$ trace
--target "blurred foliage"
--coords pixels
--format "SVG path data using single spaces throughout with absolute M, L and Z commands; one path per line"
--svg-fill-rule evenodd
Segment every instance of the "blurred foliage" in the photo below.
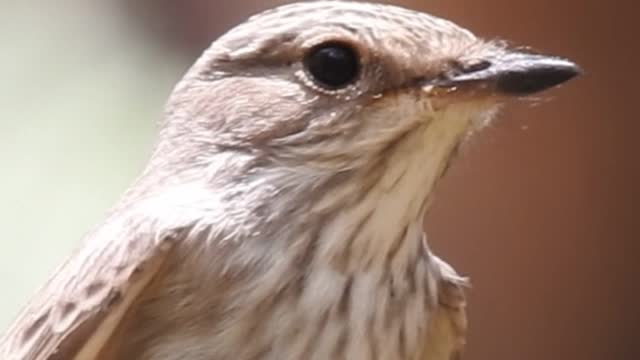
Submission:
M 0 162 L 2 166 L 0 185 L 0 223 L 2 227 L 0 281 L 3 290 L 0 299 L 0 329 L 4 329 L 24 303 L 42 282 L 79 242 L 82 236 L 104 213 L 141 169 L 152 145 L 154 127 L 161 115 L 162 105 L 174 83 L 185 69 L 185 62 L 146 39 L 133 35 L 116 11 L 106 3 L 73 1 L 51 2 L 31 0 L 4 4 L 0 16 L 0 38 L 4 48 L 0 53 Z

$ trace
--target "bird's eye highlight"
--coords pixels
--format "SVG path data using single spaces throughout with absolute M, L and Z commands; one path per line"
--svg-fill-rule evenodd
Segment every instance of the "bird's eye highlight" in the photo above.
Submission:
M 332 42 L 319 45 L 311 49 L 304 59 L 304 65 L 307 71 L 318 84 L 324 87 L 332 89 L 337 89 L 345 86 L 353 82 L 358 76 L 360 65 L 357 54 L 350 46 L 340 43 Z

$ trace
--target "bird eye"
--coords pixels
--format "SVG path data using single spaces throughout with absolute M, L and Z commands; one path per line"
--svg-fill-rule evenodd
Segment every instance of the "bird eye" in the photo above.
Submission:
M 347 85 L 353 81 L 358 75 L 360 65 L 356 52 L 350 47 L 344 44 L 334 42 L 323 44 L 312 48 L 306 56 L 304 60 L 304 65 L 307 71 L 319 85 L 332 89 L 336 89 Z

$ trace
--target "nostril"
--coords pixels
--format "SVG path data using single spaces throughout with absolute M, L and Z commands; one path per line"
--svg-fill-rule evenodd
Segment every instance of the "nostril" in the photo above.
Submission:
M 480 61 L 474 62 L 462 67 L 461 69 L 462 73 L 468 74 L 469 73 L 486 70 L 487 69 L 491 66 L 491 62 L 490 62 L 486 60 L 482 60 Z
M 458 76 L 464 74 L 470 74 L 476 72 L 482 71 L 488 69 L 491 65 L 491 61 L 483 60 L 466 63 L 457 60 L 453 60 L 449 62 L 449 70 L 447 74 L 449 76 Z

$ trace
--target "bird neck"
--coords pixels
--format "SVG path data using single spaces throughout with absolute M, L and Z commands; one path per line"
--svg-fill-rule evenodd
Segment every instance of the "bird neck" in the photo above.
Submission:
M 422 223 L 432 198 L 434 186 L 446 168 L 469 123 L 469 118 L 452 114 L 422 124 L 406 134 L 374 162 L 365 167 L 338 172 L 297 169 L 291 167 L 257 166 L 249 165 L 253 161 L 249 156 L 242 172 L 236 179 L 228 178 L 223 192 L 227 198 L 222 202 L 230 207 L 223 212 L 227 225 L 232 236 L 250 245 L 244 248 L 243 258 L 253 263 L 264 263 L 265 257 L 274 256 L 265 263 L 277 262 L 279 254 L 289 254 L 291 259 L 301 264 L 328 267 L 340 272 L 349 273 L 394 267 L 401 269 L 411 268 L 420 259 L 429 255 L 423 239 Z
M 189 209 L 190 215 L 181 209 L 185 222 L 197 222 L 204 228 L 212 227 L 210 241 L 243 244 L 241 262 L 269 266 L 281 259 L 281 254 L 287 254 L 291 261 L 306 265 L 313 264 L 348 273 L 393 267 L 408 268 L 421 258 L 428 257 L 428 250 L 424 244 L 422 226 L 424 216 L 429 207 L 436 182 L 443 174 L 452 156 L 468 128 L 471 120 L 470 111 L 444 111 L 437 116 L 422 122 L 395 141 L 366 165 L 340 171 L 307 167 L 303 164 L 278 164 L 250 152 L 242 153 L 230 150 L 199 156 L 197 166 L 188 166 L 185 172 L 165 178 L 163 187 L 176 189 L 162 192 L 164 200 L 172 193 L 172 203 L 184 204 L 178 208 Z M 153 181 L 157 182 L 159 170 L 153 169 Z
M 311 207 L 311 213 L 320 212 L 331 207 L 332 218 L 321 228 L 317 247 L 320 259 L 336 264 L 350 272 L 371 268 L 408 268 L 422 257 L 429 256 L 423 234 L 423 220 L 433 198 L 433 191 L 437 182 L 441 178 L 469 123 L 466 117 L 452 116 L 431 121 L 415 129 L 394 145 L 384 157 L 367 169 L 353 174 L 340 185 L 323 191 L 324 195 Z

